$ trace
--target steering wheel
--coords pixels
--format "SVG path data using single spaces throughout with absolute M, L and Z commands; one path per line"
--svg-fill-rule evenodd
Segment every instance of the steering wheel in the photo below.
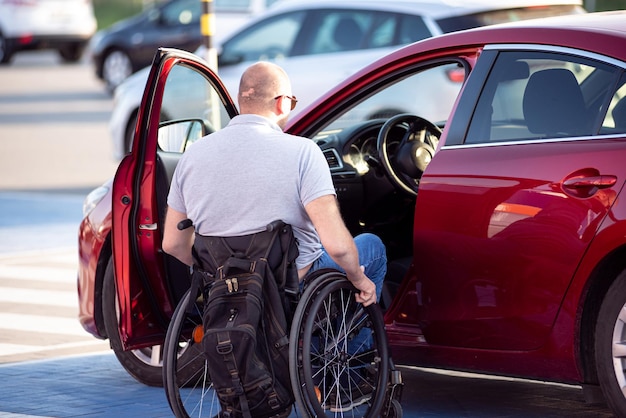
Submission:
M 431 122 L 418 116 L 410 114 L 400 114 L 390 118 L 382 127 L 377 138 L 377 151 L 385 171 L 393 184 L 413 196 L 417 195 L 419 180 L 434 154 L 442 132 L 440 128 Z M 399 143 L 390 137 L 392 133 L 397 135 L 398 128 L 405 131 Z

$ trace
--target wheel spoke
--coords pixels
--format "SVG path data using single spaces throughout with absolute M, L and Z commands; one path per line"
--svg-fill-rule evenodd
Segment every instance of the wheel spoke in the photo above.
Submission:
M 618 342 L 613 343 L 612 350 L 612 354 L 615 359 L 626 359 L 626 342 L 622 341 Z
M 618 317 L 618 322 L 621 322 L 621 327 L 616 326 L 616 328 L 624 329 L 624 324 L 626 324 L 626 306 L 624 306 L 620 311 Z
M 152 346 L 150 362 L 150 364 L 154 366 L 158 366 L 161 364 L 162 358 L 161 354 L 162 354 L 160 345 L 154 345 L 156 346 Z

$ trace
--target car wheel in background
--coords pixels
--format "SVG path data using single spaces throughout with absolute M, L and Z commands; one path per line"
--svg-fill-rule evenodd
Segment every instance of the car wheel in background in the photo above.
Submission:
M 0 32 L 0 64 L 8 64 L 11 60 L 13 53 L 12 49 L 9 42 L 4 36 L 2 32 Z
M 72 43 L 74 44 L 69 44 L 62 47 L 58 49 L 59 54 L 63 61 L 66 62 L 71 63 L 79 61 L 82 55 L 85 48 L 85 44 L 79 43 Z
M 106 54 L 103 60 L 102 77 L 106 84 L 108 90 L 111 92 L 129 76 L 132 74 L 133 70 L 132 63 L 129 56 L 124 51 L 118 50 L 112 50 Z
M 118 360 L 127 372 L 138 381 L 149 386 L 163 386 L 162 373 L 162 346 L 147 347 L 141 349 L 125 351 L 122 348 L 118 328 L 118 301 L 115 284 L 114 269 L 113 263 L 111 258 L 107 266 L 104 279 L 102 301 L 104 322 L 110 345 L 114 352 Z
M 626 416 L 626 396 L 623 390 L 626 385 L 626 269 L 618 277 L 608 290 L 601 305 L 596 328 L 595 351 L 598 377 L 605 399 L 617 416 Z

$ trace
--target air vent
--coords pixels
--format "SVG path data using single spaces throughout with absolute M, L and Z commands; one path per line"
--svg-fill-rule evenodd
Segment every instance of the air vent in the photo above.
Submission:
M 327 162 L 331 170 L 334 170 L 341 169 L 343 166 L 342 162 L 336 150 L 334 149 L 328 149 L 323 151 L 324 154 Z

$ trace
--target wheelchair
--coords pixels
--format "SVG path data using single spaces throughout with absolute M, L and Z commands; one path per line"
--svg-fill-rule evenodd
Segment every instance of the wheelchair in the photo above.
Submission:
M 402 417 L 400 402 L 402 384 L 400 372 L 395 369 L 389 351 L 381 308 L 378 304 L 365 307 L 355 301 L 356 290 L 343 273 L 328 269 L 312 272 L 306 276 L 299 291 L 290 296 L 289 304 L 293 306 L 289 338 L 289 370 L 296 409 L 288 416 L 307 417 Z M 172 410 L 177 417 L 219 417 L 221 409 L 219 399 L 214 391 L 201 342 L 203 334 L 202 318 L 203 304 L 202 291 L 192 287 L 183 297 L 175 310 L 167 331 L 163 353 L 163 377 L 166 395 Z

